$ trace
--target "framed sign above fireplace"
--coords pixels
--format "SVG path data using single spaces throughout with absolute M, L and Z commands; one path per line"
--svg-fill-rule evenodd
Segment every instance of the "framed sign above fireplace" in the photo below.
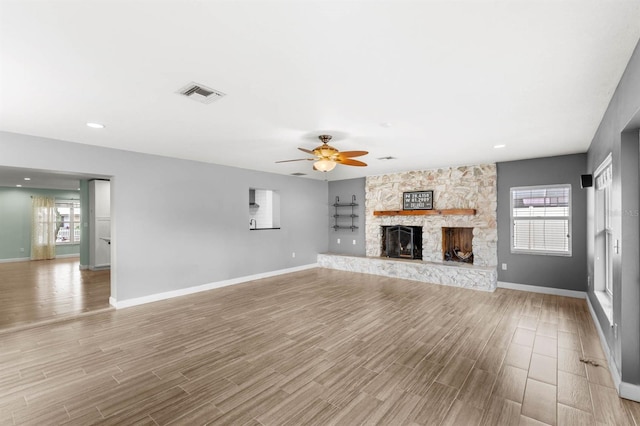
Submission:
M 403 192 L 403 210 L 433 210 L 433 190 L 427 190 L 425 191 L 419 191 Z

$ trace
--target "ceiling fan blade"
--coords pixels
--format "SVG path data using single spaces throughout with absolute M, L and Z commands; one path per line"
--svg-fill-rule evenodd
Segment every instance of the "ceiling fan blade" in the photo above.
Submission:
M 339 159 L 335 161 L 339 164 L 353 166 L 361 166 L 359 167 L 367 166 L 367 164 L 361 161 L 349 159 Z
M 313 155 L 315 155 L 313 151 L 303 148 L 297 148 L 300 150 L 306 153 Z
M 317 159 L 304 158 L 306 159 L 298 159 L 286 160 L 276 161 L 276 163 L 294 162 L 299 161 L 313 161 Z
M 342 158 L 349 158 L 361 156 L 369 154 L 368 153 L 368 151 L 342 151 L 344 152 L 340 152 L 339 155 Z

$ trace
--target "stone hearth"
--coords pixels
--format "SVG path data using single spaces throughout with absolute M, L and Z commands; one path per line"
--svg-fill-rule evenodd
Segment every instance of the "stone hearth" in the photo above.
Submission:
M 326 268 L 405 279 L 428 283 L 445 285 L 485 291 L 494 291 L 497 287 L 497 271 L 495 267 L 482 267 L 460 263 L 449 262 L 445 263 L 424 262 L 412 260 L 404 260 L 375 257 L 364 257 L 330 254 L 319 254 L 317 258 L 318 265 Z

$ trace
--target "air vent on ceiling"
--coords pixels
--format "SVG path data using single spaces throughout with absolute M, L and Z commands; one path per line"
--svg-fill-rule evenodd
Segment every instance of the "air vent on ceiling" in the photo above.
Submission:
M 221 98 L 227 94 L 216 90 L 200 84 L 192 82 L 186 86 L 180 89 L 177 93 L 187 97 L 191 99 L 201 103 L 208 104 L 213 102 Z
M 394 160 L 398 158 L 391 156 L 386 156 L 384 157 L 380 157 L 376 159 L 386 161 L 389 160 Z
M 291 173 L 292 176 L 304 176 L 307 174 L 305 173 L 295 172 L 297 173 Z

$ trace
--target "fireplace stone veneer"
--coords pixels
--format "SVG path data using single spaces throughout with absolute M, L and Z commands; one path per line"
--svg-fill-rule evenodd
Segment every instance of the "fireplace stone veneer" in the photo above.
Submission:
M 365 247 L 366 257 L 356 257 L 329 255 L 319 255 L 318 263 L 322 266 L 338 269 L 417 280 L 426 282 L 492 291 L 497 287 L 497 205 L 496 164 L 488 164 L 406 172 L 366 177 L 365 187 Z M 394 225 L 413 226 L 422 226 L 422 261 L 406 261 L 381 258 L 381 227 Z M 434 190 L 433 209 L 475 209 L 475 215 L 400 215 L 376 216 L 373 211 L 401 211 L 403 191 Z M 443 262 L 442 228 L 473 228 L 473 265 L 454 262 Z
M 422 257 L 424 262 L 443 263 L 442 228 L 452 227 L 473 228 L 473 242 L 474 266 L 497 267 L 497 232 L 496 209 L 497 205 L 496 168 L 495 164 L 489 164 L 397 173 L 367 177 L 365 187 L 365 243 L 366 257 L 380 257 L 381 237 L 380 227 L 396 225 L 413 226 L 423 226 L 423 246 Z M 402 210 L 402 192 L 434 189 L 433 209 L 475 209 L 476 215 L 457 215 L 375 216 L 373 211 Z

